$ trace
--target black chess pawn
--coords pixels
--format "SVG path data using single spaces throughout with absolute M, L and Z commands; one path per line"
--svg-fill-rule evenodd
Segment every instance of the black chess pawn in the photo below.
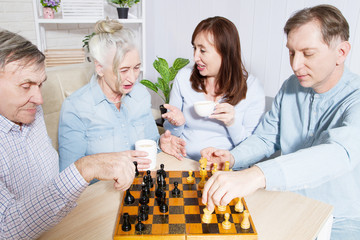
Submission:
M 126 232 L 131 230 L 130 217 L 128 213 L 124 213 L 123 216 L 122 232 L 123 231 L 125 231 Z
M 172 191 L 172 195 L 173 197 L 177 197 L 180 196 L 180 190 L 178 188 L 178 183 L 176 180 L 174 183 L 174 189 Z
M 141 220 L 141 221 L 145 221 L 148 220 L 148 214 L 146 210 L 146 206 L 145 208 L 146 205 L 141 205 L 139 208 L 139 216 Z
M 142 185 L 142 189 L 139 202 L 144 205 L 144 204 L 148 204 L 149 203 L 149 199 L 148 194 L 146 191 L 146 186 L 144 185 Z
M 135 166 L 135 176 L 136 178 L 139 174 L 138 168 L 137 167 L 138 163 L 135 161 L 133 162 Z
M 140 217 L 138 215 L 138 222 L 135 226 L 136 231 L 137 231 L 141 232 L 145 230 L 145 226 L 141 221 Z
M 135 202 L 135 198 L 131 195 L 130 190 L 130 188 L 126 190 L 126 194 L 124 199 L 124 203 L 128 205 L 133 204 Z
M 159 205 L 159 210 L 161 213 L 165 213 L 168 212 L 168 205 L 166 203 L 166 192 L 163 192 L 162 194 L 160 206 Z
M 160 164 L 161 175 L 162 174 L 165 180 L 166 177 L 166 171 L 164 169 L 164 164 Z
M 148 170 L 147 171 L 148 180 L 150 184 L 150 188 L 152 188 L 154 184 L 153 181 L 152 177 L 151 176 L 151 172 L 152 171 Z

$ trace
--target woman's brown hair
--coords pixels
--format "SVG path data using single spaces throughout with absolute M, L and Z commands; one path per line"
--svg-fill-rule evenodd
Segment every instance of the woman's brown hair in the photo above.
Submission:
M 248 74 L 241 60 L 241 52 L 239 35 L 235 25 L 227 19 L 222 17 L 217 16 L 215 17 L 209 18 L 202 21 L 198 24 L 193 33 L 191 42 L 194 46 L 194 41 L 197 35 L 202 32 L 208 33 L 213 35 L 214 45 L 216 49 L 222 58 L 220 69 L 216 78 L 215 95 L 218 96 L 223 95 L 223 99 L 228 103 L 234 106 L 242 100 L 246 98 L 247 86 L 246 82 Z M 205 92 L 206 94 L 205 81 L 206 77 L 201 75 L 195 64 L 192 71 L 190 79 L 193 89 L 198 92 Z

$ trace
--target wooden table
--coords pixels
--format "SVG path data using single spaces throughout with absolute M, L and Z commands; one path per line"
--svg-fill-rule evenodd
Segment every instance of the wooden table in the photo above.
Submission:
M 300 240 L 315 239 L 320 230 L 331 215 L 333 207 L 327 204 L 290 192 L 273 192 L 262 190 L 258 190 L 257 192 L 245 198 L 256 228 L 258 232 L 259 240 L 286 240 L 290 239 L 295 240 Z M 109 240 L 113 238 L 116 219 L 122 197 L 122 193 L 118 192 L 113 189 L 113 183 L 108 181 L 101 181 L 87 188 L 78 201 L 78 206 L 56 226 L 49 231 L 43 234 L 39 239 L 78 239 L 95 240 L 104 239 Z M 187 159 L 180 161 L 164 153 L 158 153 L 157 165 L 164 163 L 166 171 L 173 170 L 198 170 L 200 166 L 198 162 Z

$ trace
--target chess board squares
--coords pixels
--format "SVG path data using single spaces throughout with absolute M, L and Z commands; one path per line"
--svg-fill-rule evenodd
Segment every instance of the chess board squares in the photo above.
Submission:
M 183 214 L 177 214 L 175 215 L 169 215 L 169 224 L 184 224 L 185 222 L 185 215 Z
M 186 225 L 184 224 L 169 224 L 169 233 L 172 234 L 185 234 L 186 229 Z
M 204 223 L 200 224 L 202 225 L 202 232 L 205 234 L 209 234 L 213 233 L 214 234 L 219 233 L 219 224 L 215 222 L 215 223 L 206 224 Z
M 190 224 L 186 224 L 186 233 L 189 234 L 202 234 L 202 224 L 200 223 L 188 223 Z
M 185 176 L 184 175 L 185 172 L 177 171 L 169 171 L 171 172 L 167 172 L 167 174 L 170 179 L 173 178 L 179 178 L 179 179 Z
M 183 185 L 182 183 L 183 187 L 183 190 L 186 191 L 197 191 L 197 187 L 196 184 L 189 184 L 186 182 L 186 178 L 185 180 L 183 179 Z M 185 181 L 185 184 L 184 182 Z
M 182 206 L 169 206 L 169 214 L 184 214 L 184 207 Z
M 179 186 L 178 184 L 178 188 L 180 186 L 182 182 L 182 178 L 170 178 L 168 182 L 170 183 L 168 184 L 172 185 L 172 188 L 170 189 L 173 189 L 173 186 L 174 182 L 178 182 Z
M 198 214 L 198 215 L 200 214 L 200 210 L 198 206 L 192 205 L 194 206 L 189 206 L 185 205 L 184 208 L 184 213 L 187 214 Z
M 198 192 L 196 191 L 183 191 L 183 197 L 186 198 L 198 198 Z
M 197 205 L 199 205 L 199 201 L 198 198 L 184 198 L 184 206 Z
M 184 198 L 168 198 L 169 204 L 168 206 L 184 206 Z

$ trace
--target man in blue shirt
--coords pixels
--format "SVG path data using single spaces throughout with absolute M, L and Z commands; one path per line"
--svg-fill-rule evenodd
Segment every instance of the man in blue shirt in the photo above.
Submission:
M 41 105 L 43 101 L 41 94 L 41 87 L 46 78 L 44 61 L 46 57 L 30 42 L 17 34 L 4 30 L 0 30 L 0 239 L 35 239 L 43 232 L 60 222 L 76 205 L 76 201 L 94 178 L 114 181 L 114 187 L 119 190 L 125 190 L 130 186 L 134 178 L 135 168 L 133 162 L 137 157 L 145 157 L 147 153 L 138 151 L 128 151 L 117 153 L 108 153 L 92 155 L 82 157 L 59 174 L 58 154 L 52 146 L 46 131 Z
M 230 151 L 207 148 L 202 150 L 202 156 L 209 159 L 209 164 L 216 162 L 221 166 L 227 160 L 234 169 L 246 169 L 241 171 L 227 172 L 218 172 L 205 184 L 202 200 L 208 204 L 209 211 L 216 205 L 227 205 L 233 198 L 249 195 L 261 187 L 268 190 L 295 191 L 306 196 L 326 202 L 334 206 L 334 222 L 332 232 L 332 239 L 360 239 L 360 92 L 360 77 L 347 70 L 344 66 L 344 62 L 350 50 L 349 37 L 349 27 L 346 20 L 337 8 L 325 4 L 300 10 L 288 20 L 284 28 L 287 38 L 287 48 L 289 49 L 290 63 L 294 73 L 283 85 L 275 98 L 271 111 L 266 114 L 253 135 Z M 283 155 L 273 159 L 260 162 L 264 157 L 268 156 L 280 149 Z

